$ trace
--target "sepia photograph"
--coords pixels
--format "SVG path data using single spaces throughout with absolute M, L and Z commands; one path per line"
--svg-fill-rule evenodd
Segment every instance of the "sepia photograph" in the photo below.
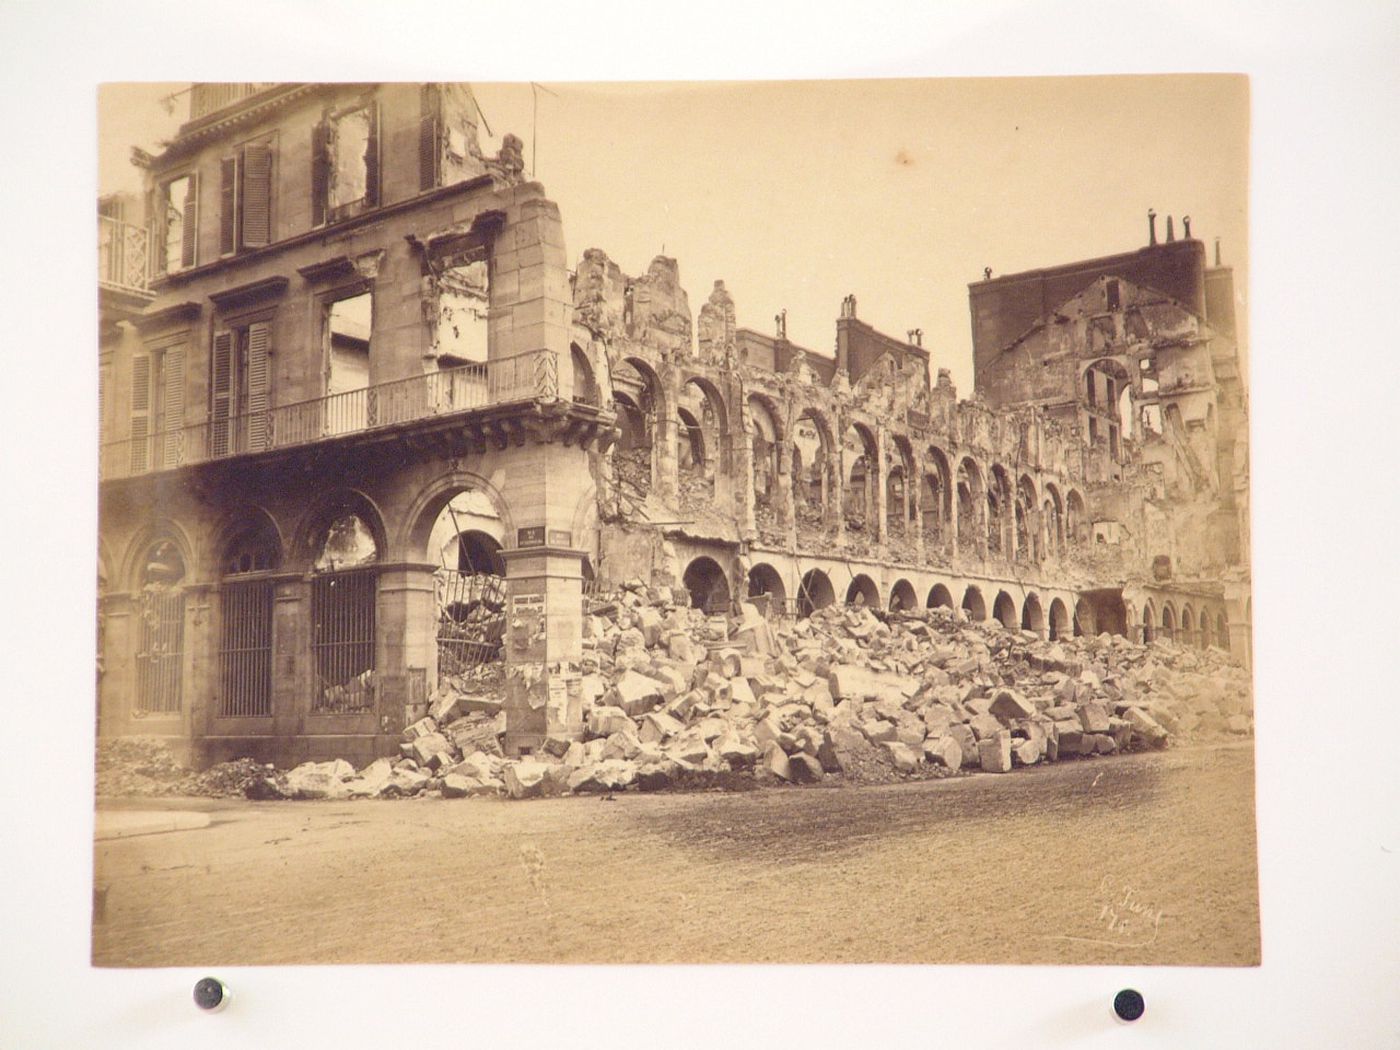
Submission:
M 1249 399 L 1250 79 L 1239 74 L 691 82 L 107 82 L 97 91 L 98 429 L 95 806 L 91 962 L 101 968 L 393 963 L 893 963 L 1255 967 L 1262 963 L 1255 802 Z

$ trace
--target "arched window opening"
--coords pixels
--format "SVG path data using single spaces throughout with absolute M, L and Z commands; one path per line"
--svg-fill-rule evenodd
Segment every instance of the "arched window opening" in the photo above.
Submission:
M 979 589 L 975 586 L 969 586 L 966 590 L 961 605 L 962 609 L 967 612 L 969 619 L 980 622 L 987 618 L 985 601 Z
M 879 593 L 876 585 L 870 577 L 864 574 L 858 574 L 851 582 L 846 593 L 845 604 L 875 609 L 881 608 Z
M 1045 637 L 1046 631 L 1045 615 L 1037 595 L 1033 594 L 1027 596 L 1023 606 L 1021 621 L 1021 628 Z
M 805 411 L 793 427 L 792 440 L 792 473 L 795 511 L 799 529 L 811 533 L 822 529 L 827 519 L 827 510 L 834 481 L 832 473 L 834 454 L 825 429 L 810 411 Z
M 797 613 L 800 618 L 809 617 L 813 611 L 825 608 L 833 604 L 835 600 L 834 589 L 826 573 L 818 569 L 811 569 L 803 576 L 800 584 L 797 602 Z
M 772 566 L 765 564 L 753 565 L 748 574 L 747 598 L 759 608 L 761 613 L 770 618 L 777 618 L 789 613 L 785 586 L 780 575 Z
M 1057 598 L 1051 601 L 1049 613 L 1049 640 L 1056 641 L 1069 637 L 1071 633 L 1071 628 L 1068 610 L 1064 602 Z
M 502 658 L 507 591 L 506 574 L 500 538 L 503 529 L 496 507 L 484 492 L 469 490 L 455 493 L 438 514 L 428 540 L 428 554 L 440 563 L 434 574 L 438 680 Z
M 892 588 L 890 596 L 889 607 L 891 611 L 914 610 L 918 608 L 917 597 L 912 585 L 908 580 L 899 579 Z
M 236 537 L 226 550 L 224 558 L 224 579 L 220 587 L 220 626 L 218 714 L 222 717 L 266 717 L 272 715 L 272 670 L 274 582 L 265 574 L 279 567 L 280 553 L 277 537 L 268 527 L 255 526 Z
M 373 709 L 375 695 L 377 572 L 378 549 L 372 531 L 357 513 L 344 513 L 334 518 L 320 534 L 311 587 L 312 651 L 316 677 L 311 709 L 317 713 L 357 713 Z
M 970 553 L 980 550 L 985 546 L 986 536 L 982 525 L 985 495 L 980 471 L 972 459 L 965 459 L 959 464 L 957 478 L 957 541 L 960 548 Z
M 935 584 L 930 591 L 925 605 L 929 608 L 953 608 L 953 602 L 950 590 L 944 584 Z
M 853 424 L 846 429 L 843 439 L 843 452 L 848 468 L 843 511 L 848 538 L 858 542 L 863 537 L 867 542 L 875 540 L 877 532 L 875 512 L 878 505 L 879 478 L 877 469 L 878 453 L 874 438 L 866 428 Z
M 181 584 L 187 572 L 184 561 L 173 541 L 160 540 L 148 547 L 140 574 L 140 594 L 138 600 L 139 623 L 135 659 L 136 680 L 135 713 L 139 715 L 179 714 L 181 708 L 183 669 L 183 626 L 185 615 L 185 595 Z
M 683 583 L 690 595 L 692 607 L 703 610 L 708 613 L 721 613 L 727 611 L 730 605 L 729 581 L 723 569 L 711 558 L 702 556 L 695 559 L 688 565 L 683 575 Z
M 1005 591 L 998 593 L 993 609 L 993 617 L 1009 630 L 1017 629 L 1019 620 L 1016 614 L 1014 601 Z

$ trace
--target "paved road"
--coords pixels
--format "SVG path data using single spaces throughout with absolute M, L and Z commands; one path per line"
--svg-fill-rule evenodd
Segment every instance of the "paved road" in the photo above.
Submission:
M 774 788 L 741 793 L 562 798 L 529 802 L 416 800 L 321 803 L 265 803 L 180 800 L 102 806 L 208 813 L 208 828 L 97 842 L 96 880 L 102 902 L 94 924 L 94 962 L 100 965 L 171 966 L 413 961 L 1073 963 L 1239 965 L 1259 962 L 1252 746 L 1106 757 L 990 775 L 877 787 Z

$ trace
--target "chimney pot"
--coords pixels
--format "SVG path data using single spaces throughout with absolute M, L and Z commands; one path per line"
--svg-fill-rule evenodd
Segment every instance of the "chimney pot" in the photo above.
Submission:
M 1167 215 L 1166 240 L 1169 243 L 1175 241 L 1173 219 L 1171 215 Z
M 1156 220 L 1156 213 L 1154 209 L 1149 208 L 1148 212 L 1149 230 L 1149 246 L 1157 244 L 1155 220 Z

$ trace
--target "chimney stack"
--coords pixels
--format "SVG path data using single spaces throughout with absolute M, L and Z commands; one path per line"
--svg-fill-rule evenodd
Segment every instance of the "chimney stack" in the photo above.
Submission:
M 1214 265 L 1219 268 L 1222 265 L 1221 260 L 1221 240 L 1218 236 L 1214 238 Z
M 1149 208 L 1148 212 L 1149 228 L 1149 247 L 1157 244 L 1155 223 L 1156 217 L 1156 213 L 1154 209 Z
M 1166 240 L 1169 244 L 1175 240 L 1174 231 L 1173 218 L 1170 214 L 1167 218 L 1166 235 Z
M 1191 240 L 1190 219 L 1189 215 L 1183 217 L 1182 223 L 1183 225 L 1183 239 Z

